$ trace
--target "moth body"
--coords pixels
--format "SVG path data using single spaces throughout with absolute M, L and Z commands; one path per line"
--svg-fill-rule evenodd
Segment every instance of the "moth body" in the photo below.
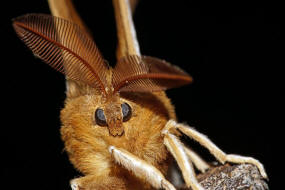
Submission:
M 192 77 L 179 68 L 163 60 L 147 56 L 141 56 L 135 36 L 127 0 L 123 1 L 113 0 L 114 6 L 118 23 L 118 33 L 124 37 L 119 40 L 119 44 L 123 46 L 117 53 L 122 56 L 117 62 L 114 68 L 108 66 L 88 32 L 84 30 L 78 16 L 70 4 L 66 5 L 74 15 L 79 25 L 69 20 L 53 16 L 40 14 L 28 14 L 14 19 L 13 26 L 20 39 L 32 50 L 34 54 L 55 69 L 65 75 L 67 87 L 65 105 L 61 112 L 61 135 L 65 145 L 65 149 L 72 164 L 83 176 L 71 180 L 71 189 L 76 190 L 95 190 L 108 189 L 112 190 L 145 189 L 161 189 L 172 190 L 176 189 L 165 176 L 172 159 L 175 159 L 181 171 L 186 186 L 196 190 L 205 190 L 197 181 L 193 166 L 202 172 L 206 171 L 210 166 L 192 150 L 181 142 L 179 138 L 182 133 L 198 142 L 210 151 L 219 162 L 249 163 L 257 166 L 262 176 L 267 177 L 262 164 L 254 158 L 226 154 L 205 136 L 188 126 L 177 123 L 174 108 L 164 91 L 170 88 L 178 87 L 192 82 Z M 62 2 L 50 0 L 52 5 Z

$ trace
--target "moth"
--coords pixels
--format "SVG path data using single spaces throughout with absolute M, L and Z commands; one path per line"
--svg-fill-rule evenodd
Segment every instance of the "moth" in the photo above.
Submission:
M 203 190 L 202 186 L 197 182 L 193 166 L 203 173 L 209 168 L 208 164 L 178 138 L 183 134 L 198 142 L 207 149 L 222 165 L 226 162 L 237 163 L 250 163 L 256 165 L 263 177 L 267 177 L 263 166 L 257 159 L 230 154 L 226 154 L 205 136 L 191 127 L 177 122 L 174 107 L 165 94 L 165 90 L 191 83 L 192 77 L 181 69 L 161 59 L 133 54 L 129 54 L 120 58 L 114 68 L 110 67 L 102 56 L 89 33 L 73 22 L 59 17 L 41 14 L 29 14 L 13 19 L 13 26 L 18 36 L 34 54 L 56 70 L 64 74 L 67 81 L 67 85 L 65 105 L 61 112 L 61 135 L 71 162 L 77 170 L 81 172 L 83 176 L 70 181 L 72 190 L 119 189 L 163 189 L 172 190 L 177 189 L 165 177 L 172 159 L 175 159 L 182 173 L 186 186 L 196 190 Z

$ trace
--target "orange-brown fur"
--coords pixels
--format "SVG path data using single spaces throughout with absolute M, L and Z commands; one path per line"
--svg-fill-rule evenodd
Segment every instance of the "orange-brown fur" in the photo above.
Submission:
M 161 134 L 161 130 L 169 119 L 175 119 L 175 113 L 170 101 L 166 96 L 164 92 L 150 93 L 135 93 L 131 92 L 125 93 L 121 93 L 119 99 L 121 103 L 126 102 L 131 106 L 133 114 L 130 120 L 123 123 L 124 132 L 122 136 L 114 136 L 109 133 L 108 127 L 98 126 L 94 120 L 94 116 L 95 110 L 99 107 L 104 107 L 103 97 L 92 89 L 83 85 L 79 86 L 78 83 L 70 82 L 69 88 L 64 108 L 61 113 L 61 117 L 62 125 L 61 130 L 62 138 L 65 143 L 65 148 L 69 155 L 70 160 L 76 168 L 86 176 L 80 181 L 86 189 L 151 189 L 149 185 L 144 183 L 143 179 L 138 179 L 130 173 L 112 161 L 108 148 L 111 145 L 124 149 L 153 165 L 165 174 L 168 166 L 168 153 L 163 143 L 163 138 Z

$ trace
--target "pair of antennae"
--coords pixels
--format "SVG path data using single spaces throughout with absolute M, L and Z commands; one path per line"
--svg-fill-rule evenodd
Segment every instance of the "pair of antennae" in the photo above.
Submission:
M 17 18 L 13 20 L 13 26 L 20 39 L 33 51 L 33 53 L 53 68 L 66 75 L 67 79 L 77 80 L 99 90 L 107 96 L 106 87 L 110 86 L 107 79 L 109 74 L 109 69 L 97 47 L 89 35 L 77 25 L 67 20 L 49 15 L 39 14 L 29 14 Z M 112 71 L 112 79 L 111 83 L 114 94 L 120 91 L 139 91 L 144 92 L 165 90 L 171 88 L 180 86 L 191 82 L 192 78 L 186 73 L 177 67 L 173 66 L 162 60 L 151 57 L 135 55 L 128 55 L 120 59 Z

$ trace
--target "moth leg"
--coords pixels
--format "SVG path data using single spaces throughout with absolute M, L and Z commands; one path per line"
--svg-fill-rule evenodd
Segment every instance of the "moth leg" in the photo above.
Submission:
M 195 130 L 187 125 L 179 124 L 172 120 L 171 120 L 165 125 L 168 125 L 168 128 L 175 128 L 177 129 L 189 137 L 200 143 L 203 146 L 208 149 L 211 154 L 220 162 L 223 164 L 226 162 L 239 163 L 237 164 L 246 163 L 252 164 L 256 166 L 257 166 L 261 174 L 264 178 L 267 178 L 267 175 L 263 166 L 259 161 L 251 157 L 247 157 L 231 154 L 227 154 L 225 153 L 220 149 L 208 138 L 204 135 Z
M 169 133 L 169 131 L 165 130 L 163 130 L 164 138 L 164 143 L 169 151 L 173 156 L 177 162 L 178 165 L 182 172 L 183 177 L 186 183 L 187 187 L 191 187 L 194 190 L 204 190 L 204 188 L 200 185 L 196 179 L 195 173 L 191 162 L 188 158 L 183 145 L 178 138 L 174 135 Z
M 140 178 L 143 178 L 153 186 L 153 187 L 158 189 L 161 188 L 168 190 L 175 190 L 175 187 L 168 181 L 165 178 L 161 172 L 153 166 L 149 164 L 145 161 L 123 149 L 114 147 L 115 146 L 109 146 L 109 151 L 112 155 L 116 162 L 120 164 L 130 171 L 132 171 L 134 175 Z
M 97 177 L 99 176 L 97 175 L 88 175 L 86 176 L 77 178 L 70 181 L 71 189 L 74 190 L 99 190 L 103 189 L 114 190 L 127 190 L 125 182 L 121 179 L 116 177 L 104 176 Z
M 191 149 L 187 147 L 184 145 L 183 144 L 184 148 L 184 149 L 186 153 L 189 158 L 193 163 L 196 168 L 201 172 L 203 173 L 210 168 L 210 167 L 207 162 L 202 159 L 198 154 Z

